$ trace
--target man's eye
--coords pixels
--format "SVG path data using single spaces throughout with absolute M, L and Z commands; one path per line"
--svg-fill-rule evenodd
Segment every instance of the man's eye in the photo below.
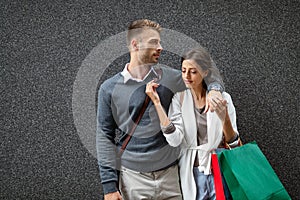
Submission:
M 158 44 L 158 41 L 157 41 L 153 40 L 155 41 L 150 41 L 150 44 Z

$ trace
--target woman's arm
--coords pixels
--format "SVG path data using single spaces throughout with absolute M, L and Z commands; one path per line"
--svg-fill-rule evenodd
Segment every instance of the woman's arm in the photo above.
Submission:
M 236 137 L 237 135 L 233 128 L 228 112 L 227 107 L 226 105 L 226 114 L 225 119 L 223 123 L 223 131 L 225 139 L 225 140 L 227 143 L 231 143 Z
M 159 86 L 159 84 L 154 82 L 155 81 L 151 81 L 147 84 L 146 89 L 146 93 L 150 98 L 152 101 L 154 105 L 156 110 L 159 117 L 160 122 L 162 126 L 168 126 L 171 122 L 168 117 L 164 109 L 161 104 L 159 95 L 158 94 L 156 90 Z
M 156 90 L 156 89 L 160 85 L 152 81 L 147 84 L 146 89 L 146 94 L 149 96 L 153 103 L 157 112 L 160 122 L 162 131 L 166 139 L 169 144 L 170 145 L 175 147 L 180 145 L 182 141 L 183 137 L 183 124 L 181 116 L 181 112 L 179 102 L 174 96 L 172 102 L 169 108 L 169 113 L 170 119 L 167 115 L 162 105 L 161 106 L 160 98 Z

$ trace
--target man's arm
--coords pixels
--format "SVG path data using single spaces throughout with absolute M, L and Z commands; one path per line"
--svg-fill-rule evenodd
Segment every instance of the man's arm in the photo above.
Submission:
M 209 111 L 208 110 L 208 109 L 212 112 L 214 112 L 216 109 L 216 104 L 212 103 L 214 102 L 221 103 L 222 100 L 223 102 L 223 97 L 221 93 L 225 91 L 224 83 L 220 73 L 218 69 L 213 60 L 212 61 L 212 65 L 210 76 L 206 78 L 205 79 L 207 87 L 208 93 L 206 100 L 206 107 L 205 112 Z
M 110 195 L 113 193 L 118 192 L 118 187 L 117 185 L 118 181 L 117 166 L 118 168 L 115 140 L 115 134 L 116 124 L 112 114 L 111 105 L 111 95 L 107 92 L 108 90 L 101 86 L 98 95 L 97 121 L 96 140 L 96 144 L 98 161 L 101 179 L 104 194 L 112 197 L 116 197 L 119 195 Z
M 205 78 L 206 83 L 208 87 L 208 91 L 209 91 L 213 90 L 222 92 L 225 91 L 225 87 L 224 84 L 223 79 L 220 72 L 215 63 L 212 59 L 211 61 L 212 65 L 210 72 L 211 70 L 210 76 Z

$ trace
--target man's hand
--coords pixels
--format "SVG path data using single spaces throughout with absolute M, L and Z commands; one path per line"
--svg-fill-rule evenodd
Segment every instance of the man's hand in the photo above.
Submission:
M 109 193 L 105 195 L 104 196 L 104 200 L 122 200 L 122 197 L 118 191 L 117 192 Z
M 214 103 L 217 102 L 222 101 L 223 99 L 222 95 L 220 91 L 212 90 L 210 90 L 206 98 L 206 104 L 205 111 L 203 112 L 207 113 L 209 109 L 212 112 L 214 112 L 217 108 L 218 103 Z

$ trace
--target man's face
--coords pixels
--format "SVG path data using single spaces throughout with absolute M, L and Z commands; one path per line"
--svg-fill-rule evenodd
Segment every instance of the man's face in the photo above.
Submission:
M 161 52 L 162 51 L 162 47 L 160 43 L 160 35 L 156 30 L 152 29 L 147 29 L 143 31 L 138 42 L 138 55 L 139 63 L 142 64 L 148 64 L 157 63 Z

